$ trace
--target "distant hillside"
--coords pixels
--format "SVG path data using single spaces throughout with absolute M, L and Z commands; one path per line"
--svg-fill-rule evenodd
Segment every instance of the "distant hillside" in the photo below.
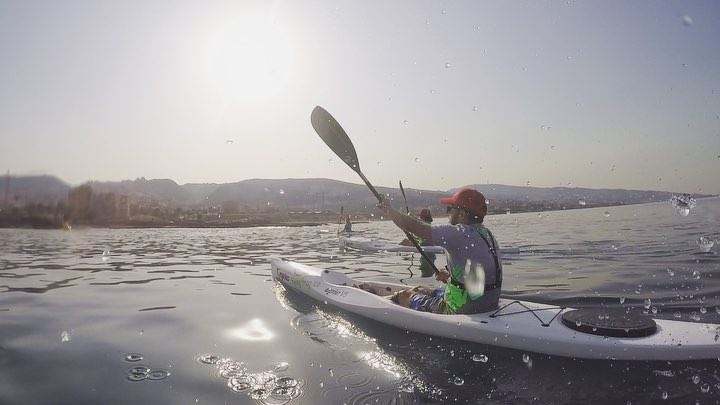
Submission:
M 113 193 L 130 196 L 134 199 L 156 201 L 179 207 L 198 207 L 219 206 L 231 202 L 253 209 L 272 207 L 287 211 L 327 210 L 338 211 L 342 206 L 346 212 L 369 212 L 377 202 L 365 185 L 326 179 L 254 179 L 222 184 L 202 184 L 196 183 L 180 185 L 169 179 L 140 179 L 115 182 L 88 182 L 95 193 Z M 577 208 L 608 205 L 632 204 L 668 200 L 674 193 L 657 191 L 555 187 L 547 188 L 511 186 L 492 184 L 476 184 L 470 186 L 481 190 L 490 202 L 490 212 L 519 211 L 528 211 Z M 53 176 L 34 176 L 30 177 L 10 177 L 10 197 L 15 203 L 65 201 L 70 186 Z M 405 188 L 410 208 L 429 207 L 437 212 L 442 210 L 438 202 L 439 198 L 451 194 L 455 189 L 445 191 Z M 398 208 L 404 207 L 402 196 L 398 188 L 377 187 L 378 192 L 390 197 Z
M 670 192 L 615 189 L 601 189 L 557 187 L 544 188 L 500 185 L 496 184 L 475 184 L 468 187 L 479 189 L 488 198 L 499 200 L 530 201 L 550 201 L 571 204 L 582 200 L 589 204 L 633 204 L 667 200 L 674 194 Z
M 24 205 L 28 203 L 34 203 L 53 204 L 66 201 L 70 187 L 69 185 L 54 176 L 43 175 L 41 176 L 5 176 L 0 177 L 0 204 L 5 202 L 6 198 L 8 203 L 19 205 Z
M 104 182 L 92 181 L 87 183 L 97 193 L 104 193 L 113 192 L 117 194 L 122 194 L 137 198 L 147 198 L 179 206 L 189 205 L 195 203 L 196 199 L 190 191 L 179 185 L 172 180 L 166 179 L 156 179 L 148 180 L 144 178 L 140 178 L 135 180 L 126 180 L 118 182 Z

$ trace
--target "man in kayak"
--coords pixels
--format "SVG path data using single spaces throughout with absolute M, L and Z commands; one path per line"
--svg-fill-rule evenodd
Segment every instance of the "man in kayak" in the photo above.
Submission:
M 417 287 L 405 290 L 393 295 L 392 299 L 400 304 L 416 310 L 439 313 L 473 313 L 486 312 L 497 308 L 501 290 L 502 278 L 501 259 L 497 242 L 490 231 L 482 224 L 487 211 L 487 204 L 484 196 L 475 189 L 464 188 L 459 190 L 450 197 L 440 199 L 440 203 L 446 205 L 450 224 L 432 225 L 404 214 L 394 209 L 386 199 L 379 205 L 399 228 L 414 235 L 428 243 L 441 246 L 448 252 L 447 259 L 448 263 L 447 270 L 442 270 L 436 275 L 436 279 L 445 283 L 444 287 L 436 289 L 425 287 Z
M 434 266 L 423 257 L 421 257 L 419 269 L 420 269 L 422 277 L 429 277 L 434 275 Z M 430 210 L 427 208 L 423 208 L 419 214 L 419 218 L 428 224 L 432 223 L 433 219 Z M 433 264 L 436 259 L 436 253 L 425 252 L 427 256 Z M 431 246 L 432 244 L 425 240 L 418 238 L 417 242 L 422 246 Z M 405 239 L 399 243 L 405 246 L 412 246 L 412 243 L 407 239 Z

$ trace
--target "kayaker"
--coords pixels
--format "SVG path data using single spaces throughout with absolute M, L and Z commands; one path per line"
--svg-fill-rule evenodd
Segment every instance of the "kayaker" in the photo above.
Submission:
M 346 220 L 343 232 L 352 232 L 352 225 L 350 215 L 346 215 Z
M 425 258 L 421 257 L 420 260 L 420 264 L 419 268 L 421 272 L 421 277 L 429 277 L 434 275 L 433 267 Z M 418 217 L 425 222 L 429 224 L 432 223 L 433 219 L 430 210 L 427 208 L 423 208 L 419 213 Z M 418 237 L 418 243 L 422 246 L 431 246 L 432 244 L 428 241 L 423 240 Z M 426 252 L 427 257 L 434 263 L 436 259 L 436 254 L 432 253 Z M 412 243 L 407 239 L 405 239 L 399 243 L 405 246 L 412 246 Z
M 489 229 L 482 224 L 487 211 L 486 200 L 482 193 L 470 188 L 462 188 L 450 197 L 440 199 L 440 203 L 446 205 L 450 224 L 432 225 L 395 210 L 386 199 L 379 205 L 398 227 L 420 238 L 427 243 L 442 246 L 448 253 L 447 257 L 448 267 L 437 274 L 436 279 L 445 283 L 444 287 L 436 289 L 428 287 L 416 287 L 402 291 L 394 295 L 393 300 L 410 308 L 422 311 L 440 313 L 473 313 L 486 312 L 497 308 L 501 290 L 502 278 L 502 267 L 498 244 Z

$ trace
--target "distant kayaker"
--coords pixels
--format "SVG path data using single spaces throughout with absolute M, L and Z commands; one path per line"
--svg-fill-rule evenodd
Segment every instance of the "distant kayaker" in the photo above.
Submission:
M 344 232 L 352 232 L 352 226 L 351 219 L 350 215 L 347 215 L 346 218 L 345 225 L 343 231 Z
M 419 269 L 420 269 L 422 277 L 429 277 L 434 275 L 433 267 L 425 258 L 421 257 Z M 427 208 L 423 208 L 420 212 L 418 216 L 420 219 L 429 224 L 432 223 L 433 219 L 430 210 Z M 432 253 L 426 252 L 427 257 L 434 263 L 436 259 L 436 254 Z M 432 244 L 427 241 L 418 238 L 418 243 L 422 246 L 429 246 Z M 407 239 L 405 239 L 399 243 L 405 246 L 412 246 L 412 243 Z
M 393 300 L 400 304 L 416 310 L 438 313 L 473 313 L 486 312 L 497 308 L 501 290 L 502 278 L 502 268 L 498 245 L 490 230 L 482 224 L 487 211 L 487 203 L 482 193 L 470 188 L 464 188 L 459 190 L 450 197 L 440 199 L 440 203 L 446 205 L 450 224 L 433 225 L 404 214 L 392 208 L 387 199 L 379 205 L 398 227 L 418 237 L 427 243 L 441 246 L 447 250 L 448 270 L 441 270 L 435 278 L 447 284 L 443 287 L 435 289 L 427 287 L 417 287 L 401 291 L 393 296 Z

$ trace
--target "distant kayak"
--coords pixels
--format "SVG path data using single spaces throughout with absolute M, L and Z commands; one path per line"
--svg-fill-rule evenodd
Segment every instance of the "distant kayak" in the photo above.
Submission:
M 399 306 L 381 295 L 389 295 L 408 286 L 394 283 L 356 281 L 342 273 L 273 258 L 271 262 L 273 279 L 289 289 L 329 305 L 391 326 L 421 333 L 525 351 L 573 358 L 635 360 L 699 360 L 720 358 L 720 325 L 659 319 L 624 309 L 575 309 L 515 300 L 501 299 L 499 308 L 491 312 L 467 315 L 447 315 L 416 311 Z
M 391 242 L 363 237 L 341 235 L 339 238 L 340 247 L 364 251 L 373 252 L 385 251 L 389 252 L 412 253 L 417 251 L 414 246 L 409 246 L 391 243 Z M 432 245 L 430 246 L 422 246 L 423 250 L 428 253 L 445 254 L 445 249 L 440 246 Z M 502 254 L 506 255 L 519 254 L 520 248 L 500 248 Z

